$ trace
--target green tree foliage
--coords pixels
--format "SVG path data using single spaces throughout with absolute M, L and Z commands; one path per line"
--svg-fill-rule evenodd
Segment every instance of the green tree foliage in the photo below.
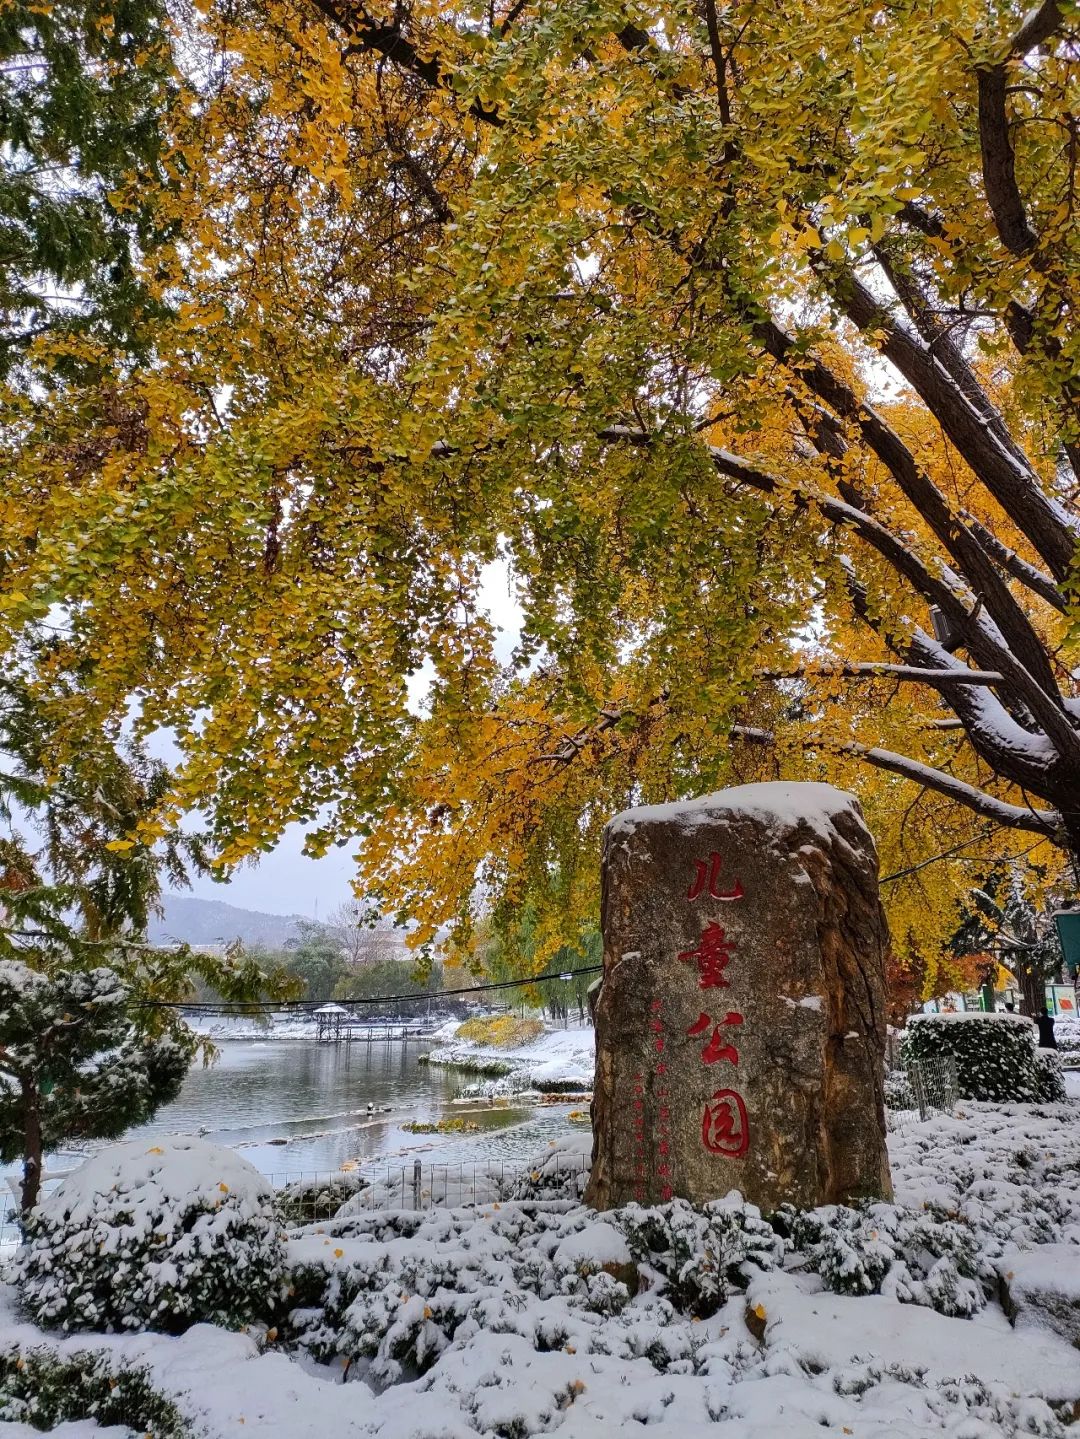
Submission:
M 406 961 L 392 959 L 367 961 L 350 967 L 336 984 L 332 997 L 337 1000 L 349 998 L 377 998 L 383 996 L 431 996 L 439 994 L 443 987 L 442 967 L 437 964 L 430 965 L 424 973 L 418 974 L 415 966 Z
M 24 1163 L 23 1208 L 32 1208 L 39 1190 L 44 1153 L 68 1139 L 115 1136 L 148 1117 L 174 1094 L 200 1045 L 180 1016 L 178 1004 L 192 995 L 194 975 L 231 1001 L 290 991 L 282 974 L 268 974 L 239 950 L 214 957 L 187 949 L 152 950 L 145 942 L 146 921 L 164 883 L 185 884 L 189 866 L 204 866 L 201 839 L 176 829 L 136 853 L 126 834 L 141 816 L 153 811 L 170 782 L 167 770 L 137 746 L 88 729 L 79 748 L 60 753 L 53 746 L 46 716 L 18 673 L 0 681 L 0 813 L 8 832 L 0 841 L 0 1152 L 6 1161 L 21 1153 Z
M 48 5 L 8 0 L 0 8 L 0 378 L 20 360 L 33 340 L 48 333 L 90 336 L 127 347 L 135 339 L 137 315 L 149 298 L 136 266 L 152 239 L 155 221 L 150 182 L 160 180 L 162 112 L 171 94 L 172 62 L 166 8 L 156 0 L 58 0 Z
M 131 992 L 114 968 L 103 965 L 93 969 L 37 971 L 18 961 L 4 960 L 0 962 L 0 1157 L 6 1164 L 19 1157 L 25 1160 L 21 1208 L 29 1212 L 38 1198 L 41 1156 L 72 1140 L 120 1137 L 128 1127 L 144 1122 L 177 1093 L 197 1048 L 196 1038 L 179 1019 L 172 1019 L 160 1033 L 148 1034 L 131 1002 Z
M 300 927 L 299 941 L 293 949 L 283 952 L 284 968 L 305 986 L 305 997 L 310 1000 L 330 1000 L 336 986 L 349 969 L 348 960 L 338 937 L 331 931 L 322 926 L 305 922 Z

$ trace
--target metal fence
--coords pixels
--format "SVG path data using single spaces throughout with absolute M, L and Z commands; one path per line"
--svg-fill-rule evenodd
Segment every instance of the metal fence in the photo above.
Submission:
M 380 1210 L 425 1210 L 491 1203 L 510 1198 L 564 1191 L 576 1179 L 576 1193 L 582 1192 L 589 1167 L 588 1155 L 559 1153 L 545 1160 L 543 1164 L 530 1170 L 517 1161 L 486 1160 L 437 1163 L 414 1162 L 404 1166 L 366 1166 L 360 1171 L 290 1171 L 267 1176 L 278 1193 L 286 1219 L 295 1223 L 311 1223 L 332 1219 L 346 1202 L 350 1212 L 370 1212 Z
M 406 1210 L 420 1211 L 489 1203 L 511 1198 L 556 1193 L 575 1178 L 580 1195 L 590 1166 L 587 1154 L 557 1153 L 530 1170 L 519 1161 L 484 1160 L 425 1164 L 418 1159 L 407 1165 L 366 1165 L 356 1170 L 306 1170 L 274 1172 L 265 1176 L 276 1190 L 285 1222 L 296 1224 L 330 1221 L 347 1202 L 351 1211 Z M 10 1248 L 20 1241 L 17 1198 L 9 1193 L 0 1198 L 0 1247 Z M 60 1182 L 58 1178 L 42 1183 L 46 1192 Z
M 935 1057 L 921 1060 L 908 1060 L 898 1071 L 894 1071 L 894 1078 L 902 1077 L 906 1087 L 905 1104 L 887 1111 L 889 1129 L 901 1129 L 912 1122 L 925 1120 L 935 1113 L 953 1113 L 960 1098 L 955 1060 L 950 1057 Z

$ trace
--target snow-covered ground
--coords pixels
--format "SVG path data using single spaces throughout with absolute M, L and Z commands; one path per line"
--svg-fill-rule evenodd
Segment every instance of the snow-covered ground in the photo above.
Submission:
M 436 1042 L 428 1057 L 428 1063 L 480 1070 L 492 1061 L 509 1066 L 511 1073 L 500 1078 L 487 1080 L 476 1088 L 489 1095 L 519 1092 L 555 1085 L 562 1087 L 574 1086 L 586 1091 L 592 1089 L 594 1062 L 594 1030 L 588 1026 L 549 1030 L 532 1041 L 516 1047 L 494 1047 L 456 1038 L 458 1024 L 451 1022 L 433 1035 Z
M 824 1233 L 842 1238 L 823 1250 L 797 1234 L 788 1246 L 735 1200 L 718 1207 L 709 1240 L 688 1207 L 597 1216 L 579 1204 L 581 1135 L 549 1149 L 529 1172 L 475 1208 L 357 1214 L 292 1233 L 287 1247 L 299 1309 L 268 1346 L 264 1338 L 197 1326 L 181 1336 L 50 1336 L 18 1320 L 11 1291 L 0 1291 L 0 1354 L 47 1345 L 53 1352 L 107 1351 L 113 1362 L 146 1367 L 155 1390 L 176 1402 L 198 1435 L 221 1439 L 254 1433 L 276 1439 L 521 1439 L 552 1432 L 564 1439 L 697 1439 L 818 1439 L 822 1432 L 862 1439 L 1017 1439 L 1022 1434 L 1067 1439 L 1080 1392 L 1080 1232 L 1080 1105 L 964 1106 L 954 1117 L 937 1116 L 889 1136 L 897 1202 L 855 1218 L 817 1210 Z M 64 1439 L 121 1438 L 113 1431 L 82 1428 Z M 575 1178 L 565 1185 L 545 1176 L 563 1164 Z

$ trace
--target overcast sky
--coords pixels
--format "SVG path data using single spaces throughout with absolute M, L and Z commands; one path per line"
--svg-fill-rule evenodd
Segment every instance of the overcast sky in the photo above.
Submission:
M 350 882 L 355 873 L 354 846 L 333 849 L 322 860 L 310 860 L 302 854 L 304 831 L 299 825 L 290 825 L 273 853 L 263 856 L 257 866 L 243 866 L 224 884 L 208 878 L 195 878 L 190 890 L 178 892 L 206 899 L 215 899 L 250 909 L 322 919 L 352 896 Z M 519 635 L 521 610 L 511 592 L 508 566 L 501 559 L 486 567 L 480 596 L 494 624 L 502 631 L 496 647 L 499 659 L 508 660 Z M 423 675 L 418 675 L 413 690 L 421 698 L 426 682 Z

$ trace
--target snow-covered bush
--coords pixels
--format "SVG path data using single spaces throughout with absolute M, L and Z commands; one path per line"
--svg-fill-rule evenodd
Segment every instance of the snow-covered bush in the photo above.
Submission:
M 795 1251 L 802 1256 L 806 1267 L 818 1273 L 830 1291 L 846 1294 L 888 1293 L 902 1302 L 924 1305 L 948 1316 L 968 1317 L 984 1307 L 988 1295 L 982 1281 L 993 1283 L 992 1270 L 981 1270 L 976 1236 L 968 1226 L 891 1204 L 875 1203 L 862 1210 L 830 1205 L 803 1213 L 786 1212 L 784 1218 Z
M 81 1166 L 32 1212 L 13 1270 L 24 1307 L 39 1324 L 70 1329 L 126 1330 L 150 1328 L 176 1333 L 201 1320 L 233 1327 L 270 1315 L 283 1295 L 284 1252 L 272 1189 L 252 1165 L 230 1149 L 189 1138 L 127 1142 L 104 1149 Z
M 904 1070 L 893 1070 L 886 1073 L 884 1079 L 884 1102 L 887 1109 L 897 1111 L 912 1110 L 918 1106 L 907 1075 Z
M 62 1355 L 43 1346 L 26 1349 L 13 1345 L 0 1351 L 0 1421 L 26 1424 L 37 1430 L 50 1430 L 67 1421 L 94 1419 L 101 1425 L 123 1425 L 159 1439 L 189 1439 L 191 1427 L 172 1401 L 157 1392 L 147 1369 L 116 1361 L 109 1353 L 76 1352 Z
M 1035 1054 L 1035 1064 L 1038 1087 L 1038 1103 L 1051 1103 L 1064 1101 L 1067 1097 L 1062 1066 L 1056 1051 L 1048 1049 L 1036 1049 Z
M 702 1318 L 715 1313 L 732 1291 L 745 1289 L 752 1269 L 771 1269 L 783 1260 L 783 1243 L 755 1206 L 744 1203 L 736 1192 L 721 1200 L 711 1201 L 698 1210 L 681 1198 L 653 1208 L 626 1207 L 614 1216 L 625 1234 L 632 1256 L 662 1277 L 666 1296 L 676 1308 Z
M 1036 1062 L 1036 1028 L 1030 1019 L 1016 1014 L 971 1012 L 917 1015 L 910 1018 L 901 1044 L 904 1062 L 951 1058 L 955 1061 L 959 1093 L 964 1099 L 997 1102 L 1040 1102 L 1043 1098 L 1043 1080 Z

